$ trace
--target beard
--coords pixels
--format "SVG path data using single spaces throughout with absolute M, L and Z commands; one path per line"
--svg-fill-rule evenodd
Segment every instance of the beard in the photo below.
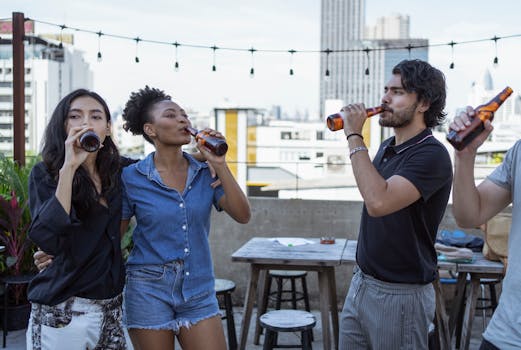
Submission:
M 394 110 L 390 116 L 385 118 L 379 118 L 379 125 L 383 127 L 402 128 L 408 126 L 412 121 L 414 117 L 414 113 L 418 104 L 419 103 L 414 103 L 413 105 L 405 109 L 400 111 Z

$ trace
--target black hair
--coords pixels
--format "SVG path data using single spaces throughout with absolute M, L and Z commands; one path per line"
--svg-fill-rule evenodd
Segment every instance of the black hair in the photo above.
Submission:
M 108 122 L 110 122 L 110 113 L 107 105 L 103 98 L 96 93 L 85 89 L 77 89 L 65 96 L 57 105 L 45 130 L 42 145 L 42 159 L 48 170 L 56 180 L 59 175 L 59 171 L 64 164 L 65 154 L 65 141 L 68 136 L 66 129 L 68 115 L 72 102 L 77 98 L 85 96 L 91 97 L 101 104 L 105 113 Z M 101 195 L 106 197 L 119 188 L 120 164 L 119 153 L 117 148 L 110 136 L 106 136 L 102 146 L 98 151 L 96 159 L 96 167 L 101 180 Z M 72 196 L 72 205 L 80 219 L 90 210 L 92 204 L 100 200 L 94 184 L 86 170 L 80 166 L 76 171 L 73 179 Z
M 440 125 L 444 122 L 446 114 L 444 111 L 446 100 L 446 86 L 445 77 L 443 73 L 426 62 L 418 59 L 412 60 L 404 60 L 399 63 L 393 68 L 392 73 L 400 75 L 403 88 L 408 92 L 415 92 L 419 102 L 425 102 L 430 104 L 429 108 L 424 114 L 424 120 L 427 127 L 431 128 Z
M 124 127 L 125 131 L 130 131 L 134 135 L 142 135 L 149 142 L 153 145 L 153 142 L 143 129 L 145 123 L 152 121 L 150 113 L 151 108 L 158 102 L 166 100 L 171 100 L 171 97 L 162 90 L 155 88 L 151 88 L 147 85 L 144 89 L 140 89 L 136 92 L 132 92 L 124 108 L 122 116 L 125 121 Z

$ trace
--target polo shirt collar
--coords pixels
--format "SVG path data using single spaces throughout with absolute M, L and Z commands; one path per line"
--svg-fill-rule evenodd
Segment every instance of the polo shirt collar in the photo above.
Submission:
M 425 141 L 432 137 L 433 137 L 432 132 L 429 128 L 425 128 L 424 130 L 415 136 L 403 143 L 399 145 L 395 145 L 395 135 L 391 138 L 389 143 L 386 147 L 386 149 L 392 149 L 397 155 L 412 147 Z

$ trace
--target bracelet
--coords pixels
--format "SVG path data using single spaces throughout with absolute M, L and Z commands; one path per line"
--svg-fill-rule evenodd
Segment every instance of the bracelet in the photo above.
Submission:
M 356 153 L 360 151 L 368 151 L 367 147 L 363 146 L 359 146 L 354 148 L 350 151 L 349 156 L 350 158 Z
M 350 140 L 348 139 L 353 136 L 357 136 L 361 138 L 362 140 L 364 139 L 362 135 L 358 133 L 350 133 L 350 134 L 346 136 L 346 140 Z

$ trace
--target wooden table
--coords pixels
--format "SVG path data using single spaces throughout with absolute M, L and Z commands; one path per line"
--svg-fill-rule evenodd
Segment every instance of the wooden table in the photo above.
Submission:
M 239 349 L 245 350 L 254 301 L 257 295 L 257 288 L 261 272 L 263 273 L 262 286 L 266 289 L 268 276 L 267 271 L 271 269 L 316 271 L 318 275 L 318 280 L 320 296 L 320 307 L 324 350 L 332 349 L 329 314 L 331 314 L 331 324 L 333 331 L 335 348 L 338 349 L 338 335 L 339 330 L 337 300 L 336 294 L 335 267 L 340 265 L 346 242 L 346 239 L 337 239 L 335 244 L 328 245 L 319 243 L 319 239 L 309 239 L 313 244 L 291 246 L 283 245 L 273 239 L 256 237 L 252 239 L 232 254 L 232 262 L 245 262 L 250 264 L 250 277 L 247 289 L 241 328 Z M 260 314 L 258 311 L 256 322 L 256 330 L 253 343 L 258 344 L 259 340 L 260 329 L 257 325 Z M 262 298 L 258 298 L 260 303 L 257 310 L 263 310 L 267 307 L 263 304 Z
M 502 263 L 490 261 L 484 258 L 482 253 L 474 253 L 474 263 L 460 263 L 438 262 L 438 268 L 442 270 L 449 270 L 458 274 L 458 278 L 456 286 L 456 295 L 451 304 L 451 314 L 447 315 L 442 291 L 439 279 L 433 282 L 436 294 L 436 307 L 437 325 L 440 338 L 440 347 L 442 350 L 451 349 L 452 338 L 456 328 L 458 319 L 461 319 L 459 313 L 463 305 L 465 306 L 464 313 L 462 316 L 461 331 L 461 340 L 459 349 L 468 350 L 470 342 L 471 331 L 480 287 L 480 278 L 492 278 L 501 279 L 503 276 L 503 271 L 504 267 Z M 349 240 L 346 244 L 342 257 L 342 264 L 352 264 L 356 263 L 356 254 L 357 240 Z M 467 282 L 469 290 L 466 294 L 467 284 Z

